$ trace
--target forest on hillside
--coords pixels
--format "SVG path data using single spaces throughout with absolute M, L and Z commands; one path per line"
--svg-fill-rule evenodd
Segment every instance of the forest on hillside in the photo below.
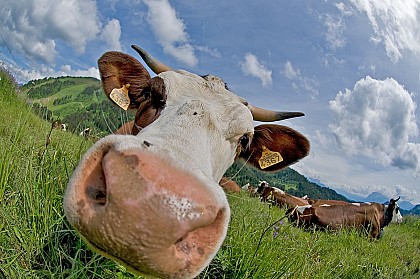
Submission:
M 279 188 L 292 195 L 301 197 L 305 195 L 314 199 L 331 199 L 348 201 L 348 199 L 329 188 L 323 187 L 309 181 L 303 176 L 291 168 L 287 168 L 277 173 L 265 173 L 246 165 L 243 161 L 235 162 L 226 172 L 225 176 L 230 178 L 242 186 L 250 182 L 250 185 L 257 186 L 259 182 L 264 180 L 268 182 L 270 186 Z
M 52 122 L 56 120 L 67 125 L 69 131 L 79 133 L 86 128 L 90 128 L 94 137 L 102 137 L 113 132 L 118 129 L 121 125 L 129 120 L 133 119 L 133 115 L 122 110 L 108 100 L 103 91 L 100 81 L 94 78 L 76 77 L 59 77 L 57 78 L 47 78 L 39 80 L 33 80 L 22 86 L 20 90 L 25 93 L 31 106 L 33 111 L 43 119 Z M 47 100 L 52 99 L 48 104 Z

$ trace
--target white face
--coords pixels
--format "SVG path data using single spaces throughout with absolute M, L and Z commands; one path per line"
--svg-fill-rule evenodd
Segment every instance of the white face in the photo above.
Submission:
M 398 224 L 402 222 L 403 220 L 403 218 L 401 214 L 399 205 L 396 203 L 395 207 L 393 211 L 393 214 L 391 222 L 394 223 L 398 223 Z
M 212 76 L 202 77 L 183 71 L 181 72 L 164 72 L 159 75 L 165 82 L 165 86 L 168 93 L 165 108 L 157 120 L 139 133 L 135 141 L 143 142 L 145 140 L 151 143 L 155 148 L 173 158 L 182 166 L 190 170 L 195 169 L 205 175 L 207 179 L 211 179 L 217 183 L 227 169 L 233 162 L 236 155 L 239 139 L 245 134 L 252 136 L 254 130 L 252 114 L 244 103 L 242 99 L 225 88 L 225 84 L 220 78 Z

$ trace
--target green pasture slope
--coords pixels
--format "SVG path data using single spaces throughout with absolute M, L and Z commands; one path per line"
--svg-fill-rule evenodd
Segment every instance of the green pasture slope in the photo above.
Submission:
M 52 78 L 32 81 L 24 85 L 21 89 L 22 92 L 35 102 L 39 103 L 49 108 L 56 116 L 65 117 L 77 110 L 82 110 L 94 103 L 97 103 L 107 99 L 103 93 L 100 81 L 94 78 L 86 77 L 61 77 L 59 78 Z M 89 96 L 78 97 L 87 87 L 91 87 L 92 89 Z M 59 104 L 54 104 L 54 101 L 59 101 Z
M 116 130 L 124 123 L 133 118 L 132 113 L 123 111 L 108 100 L 103 91 L 102 86 L 100 81 L 94 78 L 88 77 L 57 77 L 31 81 L 24 85 L 20 88 L 22 95 L 26 97 L 29 103 L 33 104 L 38 110 L 44 119 L 58 119 L 63 123 L 67 124 L 68 130 L 78 134 L 86 128 L 92 128 L 91 136 L 101 137 L 111 133 Z
M 67 182 L 80 157 L 92 143 L 70 133 L 59 131 L 52 131 L 50 144 L 46 146 L 46 138 L 50 131 L 50 124 L 39 119 L 16 94 L 16 85 L 8 75 L 0 70 L 0 197 L 0 278 L 90 278 L 142 278 L 126 272 L 125 268 L 90 251 L 69 226 L 63 214 L 62 199 Z M 371 241 L 364 235 L 354 231 L 326 232 L 313 232 L 303 231 L 290 225 L 284 218 L 284 210 L 266 205 L 244 194 L 229 194 L 228 198 L 232 209 L 232 216 L 226 240 L 213 262 L 198 278 L 390 278 L 420 278 L 420 220 L 414 217 L 406 218 L 403 224 L 388 226 L 381 240 Z

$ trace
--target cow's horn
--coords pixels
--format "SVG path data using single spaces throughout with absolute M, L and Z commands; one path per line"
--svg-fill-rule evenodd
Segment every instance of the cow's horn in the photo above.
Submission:
M 256 107 L 249 104 L 248 103 L 248 107 L 253 115 L 253 119 L 257 121 L 268 122 L 278 121 L 287 119 L 291 118 L 304 116 L 304 113 L 300 112 L 280 112 L 268 110 Z
M 158 74 L 167 71 L 172 71 L 172 68 L 169 67 L 159 61 L 153 57 L 151 55 L 141 48 L 135 45 L 130 46 L 137 52 L 139 53 L 139 54 L 152 71 L 156 74 Z

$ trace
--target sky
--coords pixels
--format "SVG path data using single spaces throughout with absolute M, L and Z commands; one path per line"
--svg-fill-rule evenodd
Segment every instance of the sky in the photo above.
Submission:
M 0 65 L 10 71 L 21 84 L 33 79 L 62 76 L 90 76 L 99 78 L 97 60 L 105 51 L 116 50 L 137 56 L 130 46 L 135 43 L 172 68 L 183 69 L 202 75 L 211 74 L 222 77 L 232 91 L 248 100 L 253 105 L 275 110 L 304 112 L 307 116 L 281 122 L 305 134 L 311 142 L 310 155 L 292 167 L 305 176 L 316 179 L 333 189 L 363 196 L 377 191 L 389 197 L 397 197 L 415 204 L 420 203 L 420 133 L 419 129 L 420 77 L 420 0 L 351 0 L 347 1 L 233 0 L 229 1 L 189 0 L 105 0 L 101 1 L 83 0 L 28 0 L 24 1 L 0 0 Z

